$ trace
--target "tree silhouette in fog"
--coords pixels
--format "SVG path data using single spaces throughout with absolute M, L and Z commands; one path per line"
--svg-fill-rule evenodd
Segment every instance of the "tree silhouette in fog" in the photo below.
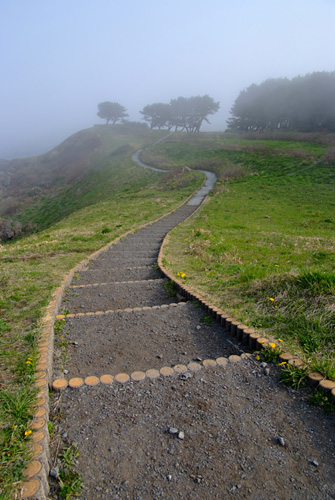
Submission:
M 240 92 L 231 110 L 232 117 L 228 121 L 228 128 L 232 130 L 250 131 L 283 129 L 308 132 L 317 131 L 335 131 L 335 72 L 317 72 L 303 76 L 299 76 L 291 80 L 287 79 L 269 79 L 258 85 L 254 84 Z
M 203 96 L 197 96 L 188 98 L 180 97 L 171 100 L 169 104 L 157 103 L 146 105 L 140 112 L 145 120 L 149 122 L 151 128 L 166 128 L 169 130 L 174 127 L 175 131 L 179 130 L 183 131 L 185 130 L 190 133 L 199 132 L 203 122 L 209 123 L 208 116 L 217 112 L 219 108 L 219 102 L 215 102 L 214 99 L 207 95 Z
M 111 102 L 106 101 L 97 105 L 99 110 L 97 114 L 101 119 L 106 119 L 106 125 L 111 121 L 113 125 L 118 121 L 128 116 L 126 108 L 116 102 Z

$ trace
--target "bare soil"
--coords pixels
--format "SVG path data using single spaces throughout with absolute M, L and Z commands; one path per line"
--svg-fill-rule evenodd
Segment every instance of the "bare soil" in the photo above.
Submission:
M 306 401 L 306 391 L 294 391 L 280 385 L 278 368 L 271 366 L 269 375 L 253 357 L 223 366 L 205 367 L 200 363 L 205 359 L 214 359 L 242 353 L 244 347 L 233 339 L 195 303 L 178 303 L 164 286 L 165 281 L 154 266 L 160 242 L 167 231 L 193 211 L 194 207 L 184 207 L 175 214 L 125 239 L 92 263 L 89 268 L 76 276 L 64 299 L 63 308 L 73 313 L 82 312 L 111 311 L 105 314 L 67 318 L 62 334 L 69 342 L 66 378 L 135 372 L 197 362 L 202 369 L 141 381 L 122 384 L 114 380 L 111 385 L 84 386 L 79 389 L 68 389 L 52 397 L 54 406 L 51 418 L 56 423 L 51 452 L 51 466 L 59 465 L 57 454 L 63 445 L 77 442 L 80 453 L 78 466 L 85 486 L 81 499 L 227 499 L 286 499 L 322 500 L 335 498 L 335 478 L 334 417 L 326 416 L 321 409 L 310 407 Z M 55 378 L 62 376 L 60 349 L 55 350 Z M 52 483 L 50 498 L 57 498 L 57 491 Z

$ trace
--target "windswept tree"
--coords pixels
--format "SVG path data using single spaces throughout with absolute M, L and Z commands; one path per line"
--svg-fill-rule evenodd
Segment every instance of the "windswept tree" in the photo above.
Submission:
M 153 104 L 147 105 L 139 112 L 143 115 L 143 119 L 149 123 L 151 129 L 156 128 L 166 128 L 171 129 L 171 108 L 169 104 L 161 103 L 155 103 Z
M 220 106 L 220 102 L 215 102 L 214 99 L 207 95 L 203 96 L 195 96 L 188 98 L 180 97 L 177 99 L 171 100 L 170 104 L 172 109 L 172 118 L 173 124 L 176 128 L 180 127 L 190 133 L 199 132 L 204 120 L 209 123 L 208 117 L 218 111 Z
M 151 128 L 166 128 L 169 130 L 173 127 L 177 130 L 186 131 L 190 133 L 199 132 L 204 120 L 209 124 L 208 116 L 217 112 L 219 108 L 219 102 L 215 102 L 210 96 L 206 95 L 187 98 L 183 97 L 179 97 L 171 100 L 169 104 L 157 103 L 145 106 L 140 112 L 146 121 L 150 123 Z
M 113 125 L 117 122 L 128 116 L 126 112 L 126 108 L 119 104 L 120 103 L 106 101 L 98 104 L 98 111 L 97 115 L 101 118 L 106 120 L 106 125 L 111 121 Z

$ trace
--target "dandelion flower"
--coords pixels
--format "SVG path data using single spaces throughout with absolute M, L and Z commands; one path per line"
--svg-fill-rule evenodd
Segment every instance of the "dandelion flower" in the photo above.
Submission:
M 277 366 L 282 366 L 288 364 L 284 361 L 278 364 L 280 365 Z
M 26 436 L 30 435 L 32 432 L 31 430 L 26 430 L 24 434 Z
M 283 342 L 283 340 L 282 339 L 278 339 L 278 342 Z
M 274 302 L 275 299 L 271 297 L 270 298 L 269 300 L 273 302 Z
M 259 355 L 257 355 L 255 359 L 258 361 L 261 359 Z
M 27 365 L 30 365 L 31 363 L 30 359 L 29 361 L 28 359 L 26 362 Z
M 274 343 L 270 343 L 270 347 L 273 348 L 277 347 L 276 346 L 276 344 Z

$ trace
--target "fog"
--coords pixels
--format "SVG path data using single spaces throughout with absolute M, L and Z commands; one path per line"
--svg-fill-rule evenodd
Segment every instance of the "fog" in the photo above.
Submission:
M 141 120 L 140 110 L 147 104 L 169 101 L 180 96 L 188 97 L 208 94 L 220 103 L 220 110 L 202 130 L 225 130 L 230 108 L 241 91 L 253 83 L 260 83 L 268 78 L 293 77 L 317 71 L 335 71 L 335 2 L 331 0 L 218 0 L 171 0 L 165 3 L 154 0 L 60 0 L 8 1 L 0 0 L 0 65 L 1 69 L 0 116 L 0 159 L 40 154 L 54 147 L 72 133 L 104 121 L 97 117 L 97 104 L 103 101 L 116 101 L 126 107 L 130 120 Z

